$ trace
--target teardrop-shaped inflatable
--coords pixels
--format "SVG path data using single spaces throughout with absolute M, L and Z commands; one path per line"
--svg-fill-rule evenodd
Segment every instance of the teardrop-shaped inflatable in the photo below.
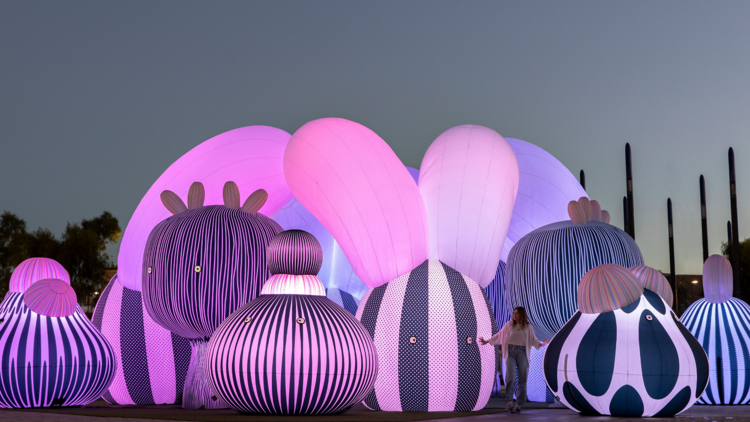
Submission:
M 427 226 L 424 205 L 418 189 L 409 173 L 390 147 L 373 131 L 355 122 L 337 118 L 325 118 L 305 123 L 292 137 L 284 154 L 284 172 L 289 188 L 302 205 L 327 228 L 345 253 L 356 273 L 368 287 L 374 288 L 407 273 L 427 259 Z
M 492 129 L 475 125 L 465 125 L 452 128 L 441 134 L 429 147 L 420 166 L 419 189 L 424 199 L 429 225 L 430 258 L 439 260 L 479 283 L 482 288 L 486 287 L 494 278 L 510 222 L 519 182 L 519 172 L 515 154 L 503 137 Z

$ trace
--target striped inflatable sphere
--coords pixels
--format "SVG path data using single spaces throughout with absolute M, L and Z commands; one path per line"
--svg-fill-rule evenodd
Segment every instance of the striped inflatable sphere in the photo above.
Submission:
M 270 276 L 266 263 L 266 249 L 270 242 L 281 230 L 278 224 L 261 214 L 249 214 L 239 209 L 232 209 L 217 204 L 181 212 L 159 223 L 150 234 L 144 253 L 143 294 L 145 307 L 154 320 L 165 328 L 187 339 L 209 338 L 218 325 L 236 309 L 258 296 L 264 283 Z
M 14 270 L 9 281 L 9 292 L 24 293 L 31 285 L 37 281 L 45 279 L 58 279 L 70 284 L 70 277 L 68 273 L 61 264 L 54 260 L 49 258 L 29 258 L 20 263 Z
M 692 304 L 681 317 L 681 321 L 696 338 L 706 352 L 710 363 L 710 374 L 707 388 L 698 401 L 702 404 L 723 405 L 750 405 L 750 305 L 736 298 L 729 298 L 725 303 L 712 303 L 703 298 Z
M 603 264 L 588 271 L 582 278 L 578 287 L 577 298 L 580 312 L 588 314 L 595 314 L 607 312 L 622 308 L 638 300 L 643 293 L 644 289 L 639 279 L 634 276 L 627 268 L 614 264 Z
M 241 413 L 297 415 L 331 414 L 346 411 L 359 402 L 370 392 L 378 374 L 378 359 L 375 346 L 367 330 L 350 314 L 325 297 L 304 295 L 262 295 L 236 311 L 219 326 L 208 344 L 205 365 L 206 374 L 213 391 L 230 407 Z
M 55 279 L 44 279 L 36 282 L 29 287 L 24 294 L 24 302 L 29 309 L 34 312 L 43 315 L 53 317 L 65 317 L 69 316 L 75 312 L 78 306 L 76 293 L 69 284 L 61 280 Z
M 321 268 L 323 261 L 323 255 L 321 246 L 317 239 L 310 233 L 300 230 L 288 230 L 280 233 L 272 239 L 268 246 L 267 255 L 267 262 L 269 270 L 272 275 L 279 274 L 302 275 L 317 275 Z
M 588 221 L 584 224 L 574 224 L 570 221 L 562 221 L 539 228 L 522 237 L 513 247 L 509 253 L 506 270 L 506 294 L 510 309 L 520 306 L 525 308 L 539 338 L 550 338 L 578 311 L 577 294 L 579 282 L 589 270 L 600 265 L 611 263 L 627 268 L 637 265 L 643 265 L 643 258 L 637 245 L 629 235 L 616 227 L 597 221 Z
M 0 360 L 2 367 L 0 371 L 0 408 L 20 408 L 62 406 L 79 406 L 93 402 L 105 393 L 115 377 L 116 363 L 114 349 L 107 340 L 90 322 L 78 305 L 75 312 L 65 317 L 50 317 L 32 311 L 24 304 L 24 294 L 10 291 L 0 306 Z
M 477 337 L 489 338 L 498 331 L 491 307 L 481 287 L 471 279 L 437 260 L 426 260 L 412 271 L 381 286 L 368 290 L 359 306 L 357 316 L 374 340 L 380 363 L 378 378 L 372 391 L 365 400 L 365 405 L 372 409 L 388 411 L 469 411 L 483 409 L 490 396 L 495 378 L 497 353 L 493 347 L 479 345 Z
M 646 288 L 638 300 L 620 309 L 596 314 L 577 312 L 550 342 L 544 355 L 544 373 L 547 384 L 555 397 L 572 410 L 589 415 L 608 415 L 622 417 L 663 417 L 675 415 L 691 406 L 704 391 L 708 377 L 709 367 L 706 355 L 698 342 L 681 323 L 665 301 L 655 293 Z
M 674 296 L 669 282 L 661 272 L 653 268 L 643 265 L 630 267 L 629 269 L 639 280 L 644 288 L 653 291 L 663 298 L 668 305 L 672 308 L 674 301 Z
M 93 314 L 92 323 L 113 346 L 117 364 L 117 370 L 113 383 L 103 397 L 110 404 L 134 405 L 179 404 L 182 399 L 183 389 L 191 354 L 191 347 L 187 340 L 165 329 L 152 320 L 144 308 L 141 293 L 122 286 L 115 275 L 100 296 Z

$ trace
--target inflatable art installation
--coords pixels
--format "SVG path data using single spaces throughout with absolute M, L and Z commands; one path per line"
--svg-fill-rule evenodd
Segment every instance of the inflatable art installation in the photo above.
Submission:
M 24 293 L 31 285 L 37 281 L 45 279 L 58 279 L 70 284 L 70 278 L 68 272 L 55 260 L 47 258 L 29 258 L 20 263 L 14 270 L 9 281 L 9 292 Z
M 360 303 L 357 315 L 374 340 L 379 356 L 379 374 L 373 391 L 364 401 L 368 407 L 390 411 L 445 411 L 482 409 L 489 398 L 494 379 L 497 357 L 491 348 L 479 348 L 475 338 L 496 332 L 492 311 L 480 284 L 441 261 L 441 254 L 482 278 L 482 284 L 487 286 L 494 276 L 517 188 L 518 173 L 512 150 L 496 132 L 477 126 L 467 126 L 451 129 L 439 138 L 426 156 L 419 174 L 419 187 L 386 143 L 373 132 L 359 124 L 341 119 L 321 119 L 306 124 L 293 135 L 286 150 L 284 166 L 286 179 L 293 194 L 331 233 L 340 245 L 358 276 L 370 288 Z M 463 222 L 459 231 L 453 230 L 445 222 L 459 217 Z M 444 359 L 429 359 L 438 352 Z M 450 243 L 461 245 L 464 249 L 450 247 Z M 487 259 L 496 260 L 489 269 Z M 431 251 L 432 237 L 438 240 Z
M 39 258 L 33 258 L 19 265 L 20 273 L 14 273 L 11 284 L 16 291 L 10 291 L 0 306 L 0 361 L 2 365 L 0 372 L 0 408 L 18 408 L 85 405 L 94 401 L 107 391 L 115 376 L 116 363 L 114 350 L 109 343 L 89 321 L 77 303 L 76 296 L 68 281 L 52 278 L 30 281 L 47 273 L 68 274 L 55 261 Z
M 576 298 L 579 282 L 585 273 L 592 268 L 607 263 L 612 263 L 627 267 L 644 264 L 639 248 L 630 236 L 618 228 L 609 224 L 609 214 L 601 209 L 598 203 L 582 196 L 578 202 L 570 201 L 568 211 L 570 220 L 551 224 L 532 231 L 517 242 L 509 254 L 506 270 L 506 291 L 508 303 L 513 307 L 522 306 L 526 309 L 539 339 L 552 338 L 579 308 Z
M 156 323 L 148 314 L 143 305 L 141 292 L 129 289 L 121 285 L 116 274 L 101 294 L 93 315 L 92 323 L 114 347 L 117 364 L 116 376 L 110 388 L 102 397 L 111 404 L 132 404 L 143 405 L 166 404 L 180 404 L 191 354 L 191 348 L 188 340 L 170 332 Z
M 326 295 L 329 299 L 343 308 L 353 315 L 356 315 L 357 310 L 360 302 L 357 298 L 350 294 L 344 291 L 334 288 L 326 289 Z
M 209 338 L 222 321 L 238 308 L 256 297 L 270 274 L 266 262 L 266 249 L 272 238 L 282 230 L 276 222 L 258 212 L 265 203 L 268 195 L 262 188 L 248 196 L 244 203 L 240 203 L 240 192 L 235 182 L 226 182 L 223 191 L 224 205 L 203 205 L 205 196 L 203 184 L 195 182 L 189 189 L 187 206 L 177 194 L 165 190 L 161 196 L 165 207 L 175 214 L 155 226 L 146 243 L 143 260 L 143 301 L 148 314 L 161 326 L 191 342 L 192 354 L 183 392 L 183 408 L 215 408 L 226 407 L 211 391 L 206 381 L 203 366 L 205 347 Z
M 680 322 L 663 298 L 647 287 L 627 269 L 615 264 L 605 264 L 589 270 L 581 280 L 578 290 L 578 301 L 580 308 L 551 341 L 544 356 L 544 374 L 549 388 L 562 403 L 580 413 L 591 415 L 608 415 L 622 417 L 660 417 L 674 415 L 691 406 L 704 391 L 708 377 L 709 367 L 706 355 L 698 342 Z M 662 285 L 657 290 L 669 287 Z
M 577 178 L 564 165 L 548 152 L 533 144 L 517 139 L 505 138 L 512 148 L 518 162 L 519 174 L 518 191 L 514 205 L 511 219 L 501 255 L 501 259 L 506 262 L 511 249 L 520 239 L 532 231 L 552 223 L 568 220 L 567 206 L 570 201 L 576 201 L 582 197 L 588 197 Z M 497 321 L 501 325 L 505 322 Z
M 719 255 L 712 255 L 705 261 L 703 269 L 703 281 L 704 297 L 691 305 L 680 319 L 700 343 L 708 355 L 710 370 L 708 385 L 698 402 L 704 404 L 745 405 L 750 403 L 750 306 L 742 300 L 732 297 L 733 283 L 732 266 L 727 259 Z
M 361 401 L 372 388 L 378 373 L 378 359 L 374 343 L 366 329 L 349 313 L 326 298 L 323 285 L 316 276 L 322 264 L 322 250 L 316 238 L 303 230 L 283 231 L 271 241 L 268 247 L 268 266 L 272 275 L 266 283 L 260 296 L 236 311 L 217 328 L 208 345 L 205 364 L 206 373 L 213 390 L 230 408 L 245 413 L 300 415 L 331 414 L 345 411 Z
M 137 206 L 124 232 L 118 256 L 118 280 L 121 285 L 135 291 L 141 291 L 144 250 L 149 236 L 156 225 L 173 214 L 162 205 L 160 198 L 163 190 L 171 190 L 181 198 L 186 198 L 191 182 L 201 182 L 206 188 L 206 204 L 217 204 L 222 202 L 222 187 L 227 180 L 234 181 L 242 192 L 253 192 L 259 189 L 265 190 L 270 196 L 259 212 L 266 216 L 272 216 L 292 198 L 284 178 L 282 160 L 290 135 L 283 130 L 266 126 L 251 126 L 232 130 L 209 139 L 189 151 L 172 164 L 154 183 Z
M 357 304 L 367 290 L 367 286 L 357 276 L 347 258 L 331 234 L 296 198 L 292 198 L 273 218 L 284 230 L 304 230 L 313 235 L 320 243 L 323 253 L 323 262 L 318 277 L 326 288 L 335 290 L 355 297 Z

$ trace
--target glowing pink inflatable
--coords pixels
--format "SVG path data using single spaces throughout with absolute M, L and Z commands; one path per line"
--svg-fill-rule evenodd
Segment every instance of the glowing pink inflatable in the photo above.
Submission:
M 513 150 L 503 137 L 492 129 L 475 125 L 464 125 L 452 128 L 441 134 L 429 147 L 423 159 L 419 172 L 419 189 L 424 199 L 429 224 L 430 258 L 437 259 L 486 287 L 494 278 L 510 222 L 519 182 L 519 170 Z
M 53 259 L 45 258 L 29 258 L 20 263 L 14 270 L 9 281 L 9 292 L 24 293 L 31 285 L 37 281 L 47 279 L 58 279 L 70 284 L 70 278 L 68 273 L 63 266 Z
M 521 140 L 510 138 L 505 138 L 514 151 L 518 163 L 519 175 L 518 191 L 508 231 L 501 255 L 501 259 L 506 262 L 510 250 L 516 242 L 531 231 L 549 224 L 570 219 L 567 208 L 569 202 L 588 196 L 576 178 L 564 165 L 548 152 L 537 146 Z
M 223 186 L 227 180 L 234 181 L 242 192 L 251 192 L 263 188 L 270 196 L 260 212 L 270 217 L 292 198 L 284 178 L 282 160 L 290 135 L 282 130 L 265 126 L 250 126 L 223 133 L 200 144 L 181 157 L 166 170 L 150 188 L 136 209 L 125 230 L 118 257 L 118 280 L 123 286 L 136 291 L 141 291 L 142 265 L 145 244 L 151 231 L 158 223 L 172 215 L 161 202 L 160 195 L 164 190 L 171 190 L 188 203 L 188 190 L 193 182 L 202 182 L 205 187 L 205 205 L 223 204 Z
M 424 205 L 418 189 L 409 173 L 387 144 L 371 130 L 355 122 L 337 118 L 326 118 L 309 122 L 297 130 L 290 140 L 284 156 L 284 172 L 289 188 L 302 205 L 327 228 L 345 253 L 356 273 L 368 287 L 374 288 L 407 273 L 426 260 L 428 256 L 427 235 L 427 221 Z

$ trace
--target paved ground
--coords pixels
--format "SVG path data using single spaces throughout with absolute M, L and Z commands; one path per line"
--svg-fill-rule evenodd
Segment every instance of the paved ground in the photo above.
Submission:
M 231 421 L 293 421 L 297 420 L 311 422 L 319 420 L 342 421 L 418 421 L 467 422 L 512 421 L 517 422 L 538 421 L 573 422 L 625 421 L 638 419 L 603 417 L 585 417 L 563 408 L 549 408 L 540 403 L 533 403 L 520 414 L 512 414 L 502 411 L 503 401 L 493 399 L 485 410 L 486 414 L 424 413 L 399 413 L 373 412 L 361 407 L 356 408 L 346 414 L 321 417 L 277 417 L 244 415 L 228 410 L 187 410 L 174 406 L 153 406 L 149 407 L 127 406 L 109 406 L 98 401 L 88 407 L 35 410 L 0 410 L 0 421 L 25 422 L 181 422 L 226 420 Z M 696 406 L 673 418 L 658 418 L 646 419 L 650 422 L 672 421 L 681 422 L 750 422 L 750 406 Z

